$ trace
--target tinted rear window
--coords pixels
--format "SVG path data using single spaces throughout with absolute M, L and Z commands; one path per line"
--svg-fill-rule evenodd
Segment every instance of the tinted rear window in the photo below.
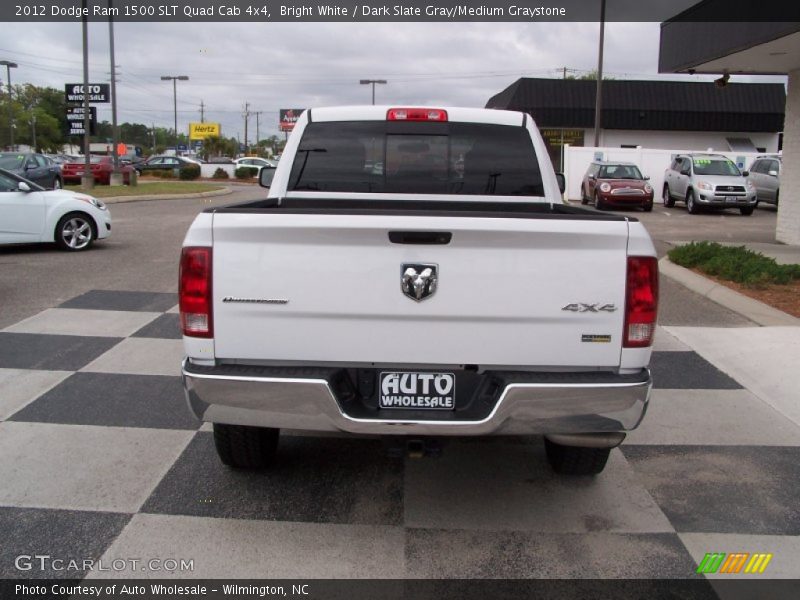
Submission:
M 451 123 L 337 122 L 310 123 L 304 131 L 292 168 L 288 189 L 294 191 L 490 195 L 527 196 L 544 196 L 541 175 L 533 146 L 527 130 L 521 127 L 481 124 Z

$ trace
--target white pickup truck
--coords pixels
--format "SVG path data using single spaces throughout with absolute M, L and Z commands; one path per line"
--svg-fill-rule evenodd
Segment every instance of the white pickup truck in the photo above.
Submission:
M 299 118 L 276 171 L 261 170 L 261 184 L 270 188 L 266 199 L 206 211 L 197 216 L 183 243 L 180 276 L 180 307 L 185 349 L 183 380 L 189 405 L 198 419 L 213 423 L 217 450 L 223 463 L 236 468 L 263 468 L 274 458 L 280 428 L 400 436 L 416 449 L 427 439 L 442 436 L 543 434 L 550 466 L 562 474 L 596 474 L 603 470 L 609 453 L 644 416 L 652 383 L 648 368 L 657 313 L 658 275 L 654 246 L 637 218 L 562 203 L 563 179 L 556 177 L 539 131 L 529 116 L 518 112 L 462 108 L 368 107 L 310 108 Z

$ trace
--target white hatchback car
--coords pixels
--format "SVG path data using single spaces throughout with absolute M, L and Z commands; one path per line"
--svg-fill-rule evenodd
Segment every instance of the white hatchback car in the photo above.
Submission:
M 95 240 L 108 237 L 111 232 L 111 216 L 106 206 L 102 201 L 85 194 L 62 190 L 45 191 L 41 186 L 0 168 L 0 244 L 55 242 L 60 248 L 70 251 L 79 251 L 88 249 Z

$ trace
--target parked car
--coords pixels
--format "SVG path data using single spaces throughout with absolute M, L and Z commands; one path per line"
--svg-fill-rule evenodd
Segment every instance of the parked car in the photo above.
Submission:
M 60 166 L 43 154 L 34 153 L 2 152 L 0 156 L 0 168 L 7 170 L 48 189 L 59 189 L 63 187 L 63 181 Z
M 652 211 L 654 194 L 652 186 L 648 182 L 649 177 L 644 177 L 638 167 L 632 163 L 595 161 L 591 163 L 587 170 L 582 183 L 582 204 L 592 203 L 600 210 L 613 206 L 640 207 L 647 212 Z
M 258 157 L 245 157 L 234 160 L 237 169 L 238 168 L 244 166 L 258 168 L 259 170 L 264 167 L 268 167 L 273 168 L 277 167 L 277 162 Z
M 184 166 L 192 164 L 201 164 L 194 160 L 184 157 L 157 155 L 149 158 L 143 162 L 136 164 L 134 167 L 139 175 L 146 171 L 179 169 Z
M 69 251 L 87 250 L 96 240 L 107 238 L 111 231 L 111 219 L 109 211 L 103 202 L 89 195 L 63 190 L 48 191 L 35 183 L 5 169 L 0 169 L 0 244 L 54 242 L 62 249 Z
M 110 179 L 114 169 L 113 164 L 113 158 L 108 156 L 90 156 L 90 168 L 96 183 L 106 185 L 110 185 Z M 85 163 L 82 158 L 77 162 L 72 162 L 62 165 L 61 169 L 63 180 L 68 183 L 80 183 L 81 179 L 85 172 Z M 119 170 L 122 174 L 124 184 L 129 184 L 131 174 L 134 169 L 131 165 L 120 164 Z
M 749 172 L 739 170 L 735 163 L 723 155 L 711 154 L 683 154 L 675 157 L 671 165 L 665 172 L 662 196 L 666 207 L 673 207 L 676 200 L 685 202 L 689 214 L 697 214 L 703 208 L 723 209 L 728 208 L 739 208 L 742 215 L 748 216 L 752 214 L 756 204 L 756 191 L 753 182 L 748 178 Z
M 779 201 L 780 179 L 782 167 L 782 162 L 780 156 L 763 156 L 756 159 L 751 166 L 749 176 L 755 187 L 756 191 L 756 206 L 761 202 L 777 205 Z

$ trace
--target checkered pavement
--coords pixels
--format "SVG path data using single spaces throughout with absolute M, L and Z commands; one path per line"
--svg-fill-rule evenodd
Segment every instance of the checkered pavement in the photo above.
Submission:
M 655 387 L 648 416 L 621 448 L 613 451 L 605 472 L 596 478 L 556 477 L 546 465 L 541 438 L 448 439 L 442 457 L 417 460 L 390 457 L 381 440 L 295 433 L 282 435 L 276 467 L 260 474 L 227 470 L 216 457 L 210 427 L 196 421 L 186 407 L 179 376 L 182 351 L 175 294 L 93 290 L 0 331 L 0 578 L 65 576 L 62 571 L 17 571 L 13 561 L 19 554 L 45 554 L 66 559 L 165 558 L 193 560 L 194 571 L 174 574 L 185 577 L 246 577 L 517 578 L 542 577 L 691 578 L 706 551 L 773 552 L 768 575 L 800 578 L 800 426 L 678 339 L 691 338 L 694 328 L 659 328 L 652 365 Z M 119 573 L 68 573 L 72 576 L 165 576 L 124 570 Z

